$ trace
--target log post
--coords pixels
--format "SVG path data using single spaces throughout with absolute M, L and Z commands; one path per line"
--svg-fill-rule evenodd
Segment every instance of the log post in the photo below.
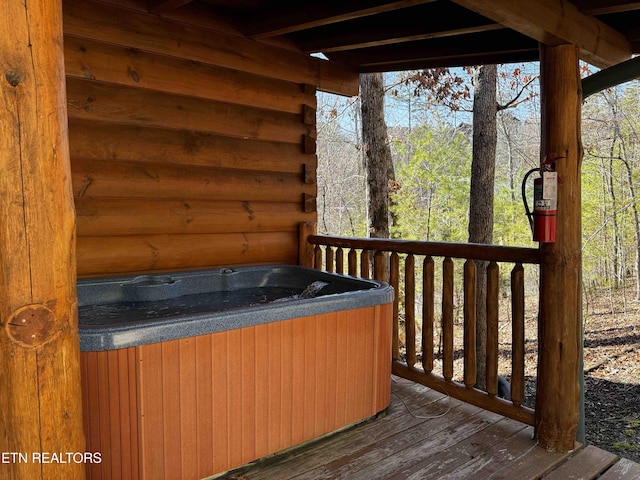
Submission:
M 579 372 L 581 309 L 581 173 L 582 151 L 580 139 L 581 105 L 581 87 L 577 48 L 569 44 L 553 47 L 541 46 L 541 108 L 542 114 L 541 159 L 560 157 L 555 163 L 559 178 L 556 239 L 555 243 L 541 244 L 538 377 L 536 403 L 535 435 L 540 446 L 551 451 L 564 452 L 574 449 L 580 402 Z
M 75 223 L 68 144 L 61 1 L 3 0 L 0 4 L 0 105 L 0 256 L 0 440 L 0 451 L 15 454 L 8 463 L 0 464 L 0 477 L 20 479 L 84 479 L 85 467 L 77 454 L 84 454 L 85 444 L 82 423 L 76 288 Z
M 308 242 L 308 237 L 316 234 L 317 226 L 316 222 L 303 222 L 299 224 L 298 233 L 299 231 L 298 260 L 298 264 L 301 266 L 312 268 L 314 267 L 314 246 Z

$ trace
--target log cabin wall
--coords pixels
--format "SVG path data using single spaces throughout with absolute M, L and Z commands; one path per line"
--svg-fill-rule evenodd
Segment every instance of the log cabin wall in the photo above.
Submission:
M 209 27 L 213 22 L 195 10 L 182 13 L 180 17 L 164 18 L 146 12 L 146 1 L 126 0 L 114 1 L 64 0 L 65 59 L 73 188 L 77 217 L 77 275 L 84 277 L 246 264 L 297 263 L 298 241 L 297 224 L 316 219 L 315 86 L 319 74 L 305 56 L 281 47 L 261 44 Z

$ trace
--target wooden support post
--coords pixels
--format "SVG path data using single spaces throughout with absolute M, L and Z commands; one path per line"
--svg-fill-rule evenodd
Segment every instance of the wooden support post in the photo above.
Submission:
M 556 243 L 541 244 L 538 380 L 536 398 L 535 434 L 540 446 L 551 451 L 565 452 L 574 449 L 579 413 L 579 372 L 581 305 L 581 189 L 580 181 L 582 154 L 580 139 L 581 105 L 581 87 L 577 49 L 569 45 L 551 47 L 541 46 L 542 141 L 541 156 L 549 158 L 562 157 L 555 162 L 559 178 Z
M 298 264 L 301 266 L 312 268 L 314 267 L 314 246 L 308 242 L 308 236 L 316 234 L 317 223 L 313 222 L 304 222 L 299 224 L 299 255 Z
M 0 268 L 0 451 L 24 455 L 13 457 L 14 461 L 0 465 L 0 477 L 20 479 L 84 479 L 85 467 L 79 457 L 86 450 L 82 424 L 76 285 L 75 240 L 75 221 L 68 144 L 61 1 L 3 0 L 0 4 L 0 104 Z

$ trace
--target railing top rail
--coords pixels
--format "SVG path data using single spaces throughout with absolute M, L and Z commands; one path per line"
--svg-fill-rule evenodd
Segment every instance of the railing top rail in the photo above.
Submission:
M 308 242 L 315 245 L 321 245 L 333 247 L 361 249 L 394 252 L 408 254 L 437 256 L 501 262 L 508 262 L 534 264 L 540 264 L 540 254 L 538 249 L 532 248 L 466 243 L 449 243 L 391 239 L 342 237 L 319 235 L 309 235 Z

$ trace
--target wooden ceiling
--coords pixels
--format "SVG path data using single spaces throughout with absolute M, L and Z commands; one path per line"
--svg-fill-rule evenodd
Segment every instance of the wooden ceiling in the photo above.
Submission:
M 333 0 L 292 2 L 288 0 L 150 0 L 150 11 L 162 15 L 194 4 L 228 18 L 246 37 L 262 41 L 286 40 L 305 53 L 322 53 L 330 60 L 355 67 L 359 72 L 393 71 L 445 66 L 454 66 L 531 61 L 538 59 L 538 42 L 550 45 L 570 43 L 578 46 L 585 61 L 602 68 L 621 62 L 640 52 L 640 3 L 627 0 Z

